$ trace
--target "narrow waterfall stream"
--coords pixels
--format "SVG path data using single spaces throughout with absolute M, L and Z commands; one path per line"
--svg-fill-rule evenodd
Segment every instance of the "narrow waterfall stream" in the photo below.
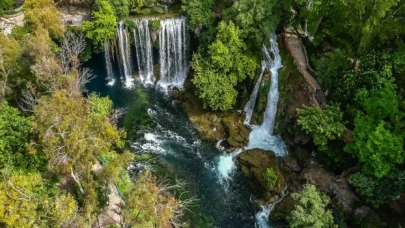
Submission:
M 133 81 L 134 81 L 132 73 L 132 62 L 130 45 L 128 35 L 123 21 L 119 22 L 117 27 L 118 39 L 119 48 L 120 52 L 120 56 L 121 64 L 122 66 L 125 79 L 125 84 L 124 82 L 125 87 L 130 88 L 133 86 Z
M 137 26 L 133 30 L 136 53 L 137 62 L 139 74 L 141 81 L 146 84 L 153 84 L 155 80 L 153 70 L 153 51 L 151 33 L 150 28 L 150 24 L 149 22 L 153 19 L 147 18 L 141 18 L 133 20 Z
M 112 64 L 110 54 L 110 48 L 109 44 L 107 40 L 105 40 L 104 43 L 104 56 L 106 65 L 107 81 L 107 85 L 112 86 L 115 84 L 115 79 L 113 73 Z
M 245 125 L 250 126 L 251 119 L 253 115 L 253 113 L 255 106 L 258 94 L 260 87 L 262 81 L 263 75 L 266 69 L 266 62 L 264 61 L 262 61 L 262 66 L 260 75 L 256 83 L 249 100 L 247 104 L 245 105 L 244 110 L 246 117 L 244 123 Z M 264 47 L 263 45 L 263 49 L 266 49 L 265 45 Z

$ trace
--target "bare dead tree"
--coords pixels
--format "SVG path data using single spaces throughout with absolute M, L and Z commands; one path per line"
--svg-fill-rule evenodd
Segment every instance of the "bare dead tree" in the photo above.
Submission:
M 17 102 L 19 107 L 22 111 L 29 112 L 34 112 L 34 108 L 37 103 L 37 97 L 34 91 L 30 90 L 24 90 L 22 96 L 24 97 Z
M 129 111 L 129 109 L 127 108 L 118 108 L 117 110 L 116 108 L 110 118 L 110 122 L 113 124 L 117 124 L 119 119 Z
M 91 80 L 95 78 L 95 76 L 91 69 L 87 68 L 84 68 L 80 70 L 78 76 L 76 87 L 81 93 L 86 92 L 87 92 L 86 84 L 88 84 Z
M 62 46 L 61 57 L 61 64 L 63 73 L 65 74 L 72 68 L 78 69 L 80 66 L 79 55 L 85 50 L 86 44 L 84 35 L 81 33 L 77 35 L 71 32 L 69 32 L 64 35 Z

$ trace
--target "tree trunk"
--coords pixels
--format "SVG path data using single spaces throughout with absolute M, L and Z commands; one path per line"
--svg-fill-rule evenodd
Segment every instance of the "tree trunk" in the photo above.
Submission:
M 73 168 L 71 168 L 71 174 L 73 179 L 76 183 L 77 184 L 82 195 L 84 195 L 84 191 L 80 182 L 80 181 L 74 173 L 73 170 Z

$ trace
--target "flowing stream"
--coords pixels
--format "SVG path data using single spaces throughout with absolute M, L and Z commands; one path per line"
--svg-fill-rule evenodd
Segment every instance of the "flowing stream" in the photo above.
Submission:
M 185 180 L 190 193 L 199 199 L 197 207 L 192 209 L 190 220 L 192 227 L 208 227 L 235 228 L 254 227 L 256 222 L 255 215 L 258 211 L 254 197 L 255 191 L 241 172 L 237 172 L 232 175 L 233 183 L 227 186 L 221 181 L 216 165 L 219 160 L 220 150 L 213 145 L 202 140 L 192 126 L 181 104 L 171 99 L 162 91 L 153 87 L 145 87 L 141 84 L 135 84 L 136 89 L 143 89 L 149 96 L 149 105 L 148 112 L 153 121 L 153 128 L 142 131 L 142 137 L 131 144 L 133 153 L 150 154 L 156 157 L 157 163 L 151 166 L 143 163 L 134 164 L 133 169 L 163 169 L 181 179 Z M 121 85 L 126 81 L 118 81 L 113 87 L 105 84 L 107 73 L 104 67 L 100 68 L 98 62 L 103 60 L 104 55 L 95 55 L 86 66 L 91 68 L 98 77 L 91 82 L 88 86 L 89 91 L 99 93 L 103 96 L 109 96 L 114 102 L 115 107 L 126 107 L 131 108 L 137 98 L 137 94 L 134 89 L 130 90 Z M 113 67 L 114 71 L 118 71 L 118 67 Z
M 219 142 L 216 147 L 201 140 L 189 121 L 180 103 L 169 98 L 164 92 L 174 86 L 182 89 L 189 68 L 186 26 L 186 21 L 184 17 L 161 19 L 158 34 L 159 49 L 154 48 L 152 39 L 151 22 L 155 18 L 132 19 L 137 26 L 129 30 L 121 21 L 117 26 L 118 38 L 116 54 L 119 60 L 113 64 L 110 59 L 109 47 L 106 41 L 104 55 L 96 55 L 85 65 L 91 68 L 98 77 L 89 84 L 89 91 L 99 93 L 112 99 L 115 107 L 122 107 L 131 108 L 138 95 L 133 88 L 142 89 L 147 93 L 149 98 L 148 114 L 153 121 L 152 128 L 140 132 L 142 137 L 131 143 L 133 153 L 148 154 L 154 155 L 158 164 L 152 165 L 140 163 L 134 165 L 135 168 L 162 169 L 177 177 L 185 180 L 192 195 L 199 199 L 197 209 L 192 209 L 193 215 L 189 217 L 192 227 L 267 227 L 261 224 L 268 224 L 268 206 L 262 206 L 264 210 L 259 210 L 256 206 L 255 191 L 241 172 L 233 172 L 237 169 L 234 160 L 243 150 L 239 149 L 231 153 L 220 156 L 223 152 Z M 278 156 L 284 155 L 284 145 L 280 137 L 272 135 L 278 99 L 278 69 L 282 66 L 275 35 L 271 37 L 271 46 L 263 48 L 265 59 L 259 81 L 261 81 L 266 68 L 272 72 L 271 85 L 264 121 L 261 126 L 254 126 L 249 138 L 247 149 L 258 148 L 275 151 Z M 260 84 L 258 81 L 251 96 L 250 104 L 246 105 L 250 116 L 246 122 L 250 124 Z M 154 73 L 154 64 L 160 64 L 160 74 L 158 82 Z M 114 83 L 109 83 L 114 79 L 114 75 L 123 75 L 126 80 L 118 80 Z M 133 35 L 134 46 L 132 50 L 128 34 L 130 30 Z M 104 60 L 106 66 L 101 69 L 98 63 Z M 138 72 L 140 83 L 133 79 Z M 143 86 L 156 83 L 157 86 Z M 137 72 L 132 71 L 137 68 Z M 270 53 L 274 56 L 273 60 Z

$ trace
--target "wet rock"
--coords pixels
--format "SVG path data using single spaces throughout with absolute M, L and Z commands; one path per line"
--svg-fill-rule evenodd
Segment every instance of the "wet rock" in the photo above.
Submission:
M 329 187 L 329 193 L 332 197 L 332 200 L 341 207 L 344 211 L 348 212 L 352 211 L 352 209 L 359 200 L 354 194 L 352 191 L 350 186 L 346 178 L 335 179 L 334 181 Z
M 372 212 L 371 208 L 368 207 L 363 205 L 364 206 L 362 206 L 358 208 L 354 211 L 354 216 L 359 219 L 360 219 L 360 220 L 365 218 Z
M 291 157 L 286 157 L 284 160 L 284 166 L 287 171 L 294 172 L 299 172 L 301 169 L 296 159 Z
M 195 95 L 193 91 L 189 91 L 183 94 L 184 99 L 188 101 L 184 105 L 190 121 L 191 121 L 194 127 L 203 139 L 216 142 L 224 138 L 226 134 L 225 133 L 225 129 L 222 122 L 222 114 L 220 113 L 203 109 L 203 105 L 199 99 Z
M 244 147 L 248 143 L 249 131 L 244 125 L 243 123 L 244 119 L 244 115 L 242 115 L 236 112 L 226 114 L 223 119 L 223 123 L 226 130 L 226 132 L 228 136 L 227 140 L 231 147 L 240 148 Z
M 170 93 L 170 95 L 171 97 L 176 100 L 183 101 L 183 102 L 186 101 L 187 98 L 183 96 L 182 90 L 181 92 L 177 87 L 173 87 Z
M 270 214 L 270 217 L 271 221 L 277 222 L 281 222 L 286 221 L 286 218 L 289 214 L 294 208 L 294 204 L 295 202 L 291 195 L 287 195 L 279 204 L 276 204 Z
M 151 35 L 152 41 L 152 42 L 156 42 L 158 37 L 158 31 L 152 31 Z
M 280 194 L 285 184 L 284 177 L 282 173 L 277 164 L 276 158 L 274 152 L 256 149 L 241 153 L 238 158 L 237 162 L 241 167 L 242 172 L 247 176 L 251 178 L 255 182 L 263 189 L 265 189 L 276 194 Z M 267 183 L 264 177 L 264 174 L 268 168 L 272 168 L 276 173 L 278 177 L 277 183 L 273 189 L 268 189 Z
M 302 179 L 306 180 L 308 184 L 312 184 L 316 186 L 319 189 L 324 192 L 328 192 L 329 190 L 329 186 L 333 183 L 334 179 L 334 177 L 333 173 L 329 172 L 324 169 L 320 167 L 312 167 L 310 168 L 306 168 L 302 171 L 301 176 Z
M 353 214 L 357 224 L 362 227 L 368 227 L 373 228 L 382 227 L 386 227 L 386 224 L 382 222 L 382 221 L 378 215 L 370 208 L 366 206 L 363 205 L 355 210 Z

